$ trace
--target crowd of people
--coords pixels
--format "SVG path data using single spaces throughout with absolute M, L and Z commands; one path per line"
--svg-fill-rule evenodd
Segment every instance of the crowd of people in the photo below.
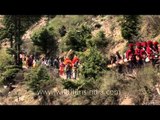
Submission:
M 22 60 L 22 65 L 24 69 L 32 68 L 36 68 L 34 67 L 41 65 L 48 67 L 51 67 L 57 70 L 58 70 L 59 77 L 60 76 L 66 76 L 66 79 L 77 79 L 78 73 L 79 57 L 78 59 L 77 55 L 73 55 L 75 56 L 71 59 L 68 57 L 64 57 L 60 58 L 58 57 L 54 58 L 52 57 L 48 58 L 44 57 L 36 57 L 32 55 L 25 55 L 23 52 L 21 55 L 20 53 L 21 62 Z
M 160 52 L 158 45 L 160 44 L 156 41 L 154 42 L 150 40 L 146 42 L 142 42 L 130 43 L 127 50 L 123 56 L 117 51 L 115 54 L 110 56 L 110 65 L 121 65 L 125 63 L 127 63 L 128 67 L 132 69 L 136 67 L 140 67 L 148 63 L 152 63 L 152 65 L 155 65 L 159 59 L 159 50 Z M 36 57 L 32 55 L 19 54 L 22 61 L 23 67 L 24 68 L 29 69 L 27 68 L 35 67 L 39 65 L 43 65 L 47 67 L 52 67 L 58 71 L 59 76 L 64 77 L 65 75 L 66 79 L 77 79 L 78 74 L 79 60 L 78 56 L 75 53 L 74 56 L 72 58 L 67 56 L 65 57 L 58 57 L 54 58 L 52 57 L 48 58 L 44 57 Z
M 128 49 L 122 57 L 119 53 L 120 52 L 116 52 L 115 55 L 111 55 L 110 58 L 110 64 L 122 64 L 126 62 L 128 63 L 129 67 L 129 68 L 140 67 L 143 65 L 147 64 L 148 63 L 152 63 L 153 67 L 156 64 L 159 59 L 159 49 L 158 44 L 160 44 L 156 41 L 154 42 L 150 40 L 148 41 L 142 42 L 130 43 L 128 47 L 129 47 Z

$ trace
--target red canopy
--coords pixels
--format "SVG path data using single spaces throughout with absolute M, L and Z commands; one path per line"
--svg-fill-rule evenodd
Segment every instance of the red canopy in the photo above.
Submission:
M 72 61 L 72 64 L 75 64 L 78 60 L 79 62 L 79 58 L 78 57 L 74 57 Z

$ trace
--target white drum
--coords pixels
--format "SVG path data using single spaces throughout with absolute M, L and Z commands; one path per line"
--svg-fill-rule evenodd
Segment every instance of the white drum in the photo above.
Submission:
M 126 59 L 125 57 L 124 62 L 128 62 L 127 57 Z
M 155 55 L 155 58 L 158 58 L 158 55 Z
M 145 62 L 150 62 L 150 59 L 147 57 L 145 60 Z

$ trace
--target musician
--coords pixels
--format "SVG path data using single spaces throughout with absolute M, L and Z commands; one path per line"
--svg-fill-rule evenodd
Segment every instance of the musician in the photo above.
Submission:
M 147 42 L 142 42 L 141 44 L 142 46 L 141 53 L 140 53 L 142 57 L 143 65 L 145 62 L 147 61 L 145 61 L 148 56 L 147 53 L 146 48 L 147 50 Z
M 132 68 L 130 69 L 134 68 L 134 67 L 136 63 L 136 59 L 135 55 L 134 44 L 130 43 L 129 46 L 129 48 L 126 52 L 126 57 L 128 61 L 129 65 L 129 68 Z
M 135 53 L 137 66 L 140 67 L 142 64 L 143 66 L 143 64 L 142 57 L 143 59 L 142 52 L 143 54 L 142 44 L 139 42 L 137 42 L 136 45 Z
M 144 50 L 146 51 L 147 47 L 147 42 L 145 41 L 146 42 L 142 42 L 141 44 Z
M 147 43 L 148 45 L 146 50 L 148 55 L 149 61 L 152 61 L 154 58 L 153 47 L 153 43 L 150 39 Z

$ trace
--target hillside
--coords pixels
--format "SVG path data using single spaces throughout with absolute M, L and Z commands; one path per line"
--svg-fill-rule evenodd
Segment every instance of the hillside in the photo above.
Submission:
M 126 70 L 120 73 L 115 69 L 107 69 L 106 64 L 111 54 L 115 54 L 118 50 L 122 56 L 126 51 L 127 47 L 129 41 L 122 36 L 122 26 L 123 15 L 61 15 L 57 15 L 49 19 L 47 16 L 41 16 L 39 20 L 32 24 L 21 37 L 22 42 L 21 49 L 24 52 L 28 55 L 46 56 L 46 60 L 47 58 L 60 56 L 63 52 L 67 52 L 71 49 L 75 49 L 76 53 L 82 62 L 80 68 L 81 73 L 77 80 L 71 79 L 67 81 L 63 75 L 59 77 L 58 70 L 51 67 L 38 67 L 20 70 L 14 74 L 14 79 L 4 76 L 13 73 L 9 71 L 10 67 L 14 61 L 13 59 L 14 55 L 9 56 L 4 48 L 10 48 L 10 41 L 1 42 L 0 57 L 0 75 L 0 99 L 0 105 L 38 105 L 42 104 L 57 105 L 160 105 L 160 99 L 159 86 L 160 74 L 159 68 L 155 70 L 156 69 L 149 65 L 146 67 L 134 69 L 132 72 Z M 137 41 L 146 41 L 151 40 L 160 42 L 160 16 L 156 15 L 140 15 L 140 20 L 138 25 L 139 29 L 138 34 Z M 10 80 L 10 79 L 14 81 L 13 90 L 9 90 L 1 81 Z M 2 23 L 3 17 L 4 16 L 0 15 L 0 30 L 6 27 Z M 33 86 L 37 89 L 39 89 L 45 92 L 45 94 L 37 93 Z M 88 77 L 90 74 L 97 77 L 92 78 Z M 54 41 L 54 43 L 46 42 L 47 40 Z M 86 66 L 91 66 L 88 70 Z M 95 48 L 91 45 L 97 45 Z M 86 78 L 85 74 L 89 74 Z M 17 42 L 13 42 L 14 45 Z M 7 60 L 11 60 L 8 63 Z M 85 43 L 80 43 L 85 41 Z

